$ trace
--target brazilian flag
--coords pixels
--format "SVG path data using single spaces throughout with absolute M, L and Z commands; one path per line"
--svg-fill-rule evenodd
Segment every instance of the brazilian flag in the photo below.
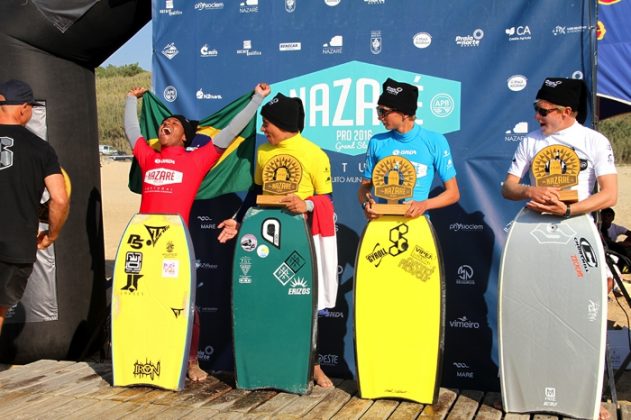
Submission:
M 247 190 L 252 183 L 253 162 L 256 136 L 256 115 L 255 115 L 204 178 L 196 195 L 196 199 L 208 199 L 229 193 Z M 159 148 L 158 135 L 158 130 L 163 119 L 173 114 L 154 94 L 148 92 L 143 95 L 143 100 L 140 119 L 141 132 L 150 145 L 155 148 Z M 197 130 L 198 134 L 214 137 L 250 102 L 253 92 L 249 92 L 208 117 L 200 121 Z M 132 192 L 141 193 L 142 182 L 140 169 L 136 160 L 134 158 L 129 175 L 129 187 Z

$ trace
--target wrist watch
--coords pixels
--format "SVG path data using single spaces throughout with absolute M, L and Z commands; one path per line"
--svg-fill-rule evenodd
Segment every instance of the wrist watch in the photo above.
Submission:
M 566 219 L 571 217 L 571 208 L 570 204 L 566 204 L 566 210 L 564 216 Z

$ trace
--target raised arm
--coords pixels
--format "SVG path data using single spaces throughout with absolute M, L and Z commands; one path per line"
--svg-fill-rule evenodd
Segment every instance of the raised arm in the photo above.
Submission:
M 126 99 L 124 115 L 124 129 L 132 150 L 133 150 L 136 142 L 142 135 L 140 129 L 137 112 L 137 101 L 148 89 L 141 87 L 133 87 L 128 93 Z
M 234 117 L 230 122 L 213 140 L 213 144 L 217 147 L 225 150 L 235 138 L 240 133 L 255 114 L 262 101 L 272 91 L 269 85 L 265 83 L 260 83 L 254 89 L 255 93 L 252 98 L 249 104 Z

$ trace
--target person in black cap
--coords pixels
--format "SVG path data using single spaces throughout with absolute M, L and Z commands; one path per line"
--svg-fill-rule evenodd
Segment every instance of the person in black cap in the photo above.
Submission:
M 297 159 L 301 166 L 302 176 L 298 182 L 298 192 L 285 195 L 280 202 L 293 214 L 311 214 L 310 221 L 317 217 L 322 222 L 315 224 L 331 226 L 332 230 L 319 236 L 314 234 L 314 246 L 319 248 L 318 281 L 318 310 L 334 307 L 337 295 L 337 248 L 334 227 L 334 212 L 331 198 L 332 190 L 331 172 L 329 158 L 321 148 L 301 135 L 304 125 L 305 114 L 302 102 L 299 98 L 291 98 L 280 93 L 262 107 L 261 114 L 263 121 L 261 129 L 269 142 L 258 147 L 253 187 L 249 191 L 240 210 L 233 218 L 225 220 L 217 227 L 222 230 L 218 238 L 221 243 L 225 243 L 236 236 L 246 210 L 255 204 L 257 194 L 267 194 L 262 190 L 263 178 L 263 169 L 268 161 L 278 155 L 290 155 Z M 313 373 L 315 383 L 323 387 L 332 387 L 333 383 L 322 370 L 319 364 L 315 364 Z
M 617 198 L 617 175 L 612 148 L 608 139 L 601 134 L 582 125 L 587 115 L 587 89 L 583 80 L 550 77 L 545 79 L 537 94 L 534 104 L 535 118 L 539 125 L 538 129 L 529 133 L 519 145 L 516 151 L 501 190 L 504 197 L 511 200 L 528 200 L 527 207 L 534 211 L 554 214 L 560 217 L 569 217 L 592 212 L 615 205 Z M 577 189 L 579 202 L 568 204 L 559 200 L 559 188 L 527 185 L 520 182 L 531 168 L 533 158 L 542 149 L 548 146 L 558 144 L 568 146 L 577 153 L 581 163 Z M 600 191 L 592 193 L 596 184 Z
M 418 98 L 418 87 L 388 78 L 383 84 L 383 89 L 376 108 L 377 116 L 388 131 L 374 136 L 370 139 L 366 155 L 363 179 L 358 190 L 358 198 L 366 217 L 370 220 L 380 216 L 373 211 L 372 204 L 376 203 L 371 193 L 373 186 L 372 174 L 374 166 L 381 160 L 392 155 L 400 155 L 411 161 L 416 170 L 416 181 L 409 207 L 405 215 L 407 217 L 419 217 L 429 210 L 443 207 L 453 204 L 459 200 L 460 195 L 449 145 L 445 137 L 441 134 L 424 129 L 415 123 Z M 443 182 L 444 190 L 434 197 L 428 198 L 435 173 Z
M 141 87 L 132 88 L 127 95 L 124 118 L 126 134 L 141 170 L 143 180 L 140 213 L 156 213 L 179 214 L 188 226 L 191 209 L 198 189 L 204 177 L 217 162 L 223 153 L 255 114 L 262 100 L 272 91 L 267 83 L 260 83 L 255 87 L 253 96 L 249 104 L 234 117 L 226 127 L 204 146 L 187 152 L 187 146 L 192 142 L 196 132 L 197 122 L 192 121 L 181 115 L 171 115 L 163 120 L 158 130 L 159 150 L 152 149 L 141 134 L 137 114 L 137 101 L 147 90 Z M 202 381 L 209 375 L 199 367 L 198 356 L 198 348 L 200 328 L 199 313 L 196 307 L 189 357 L 188 376 L 192 381 Z
M 21 299 L 36 258 L 36 250 L 47 248 L 57 239 L 66 220 L 69 209 L 69 201 L 64 179 L 55 151 L 50 144 L 34 134 L 25 127 L 32 115 L 32 107 L 38 105 L 28 84 L 19 80 L 10 80 L 0 85 L 0 194 L 3 198 L 3 203 L 0 207 L 0 218 L 2 225 L 0 232 L 0 332 L 7 310 Z M 38 232 L 38 218 L 40 207 L 40 200 L 46 188 L 50 197 L 48 204 L 48 231 Z

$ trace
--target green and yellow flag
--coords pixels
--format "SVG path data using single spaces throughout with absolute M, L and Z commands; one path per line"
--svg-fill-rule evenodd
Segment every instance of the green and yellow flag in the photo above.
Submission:
M 196 199 L 209 199 L 228 193 L 247 190 L 252 183 L 253 164 L 256 136 L 256 114 L 226 150 L 220 159 L 204 178 L 196 195 Z M 140 127 L 144 137 L 152 147 L 159 148 L 158 137 L 158 130 L 163 119 L 173 114 L 154 94 L 148 92 L 143 95 L 143 101 L 140 119 Z M 214 138 L 251 100 L 252 92 L 249 92 L 210 116 L 205 118 L 199 122 L 197 132 Z M 132 192 L 141 193 L 142 182 L 140 169 L 136 160 L 134 158 L 129 175 L 129 187 Z

